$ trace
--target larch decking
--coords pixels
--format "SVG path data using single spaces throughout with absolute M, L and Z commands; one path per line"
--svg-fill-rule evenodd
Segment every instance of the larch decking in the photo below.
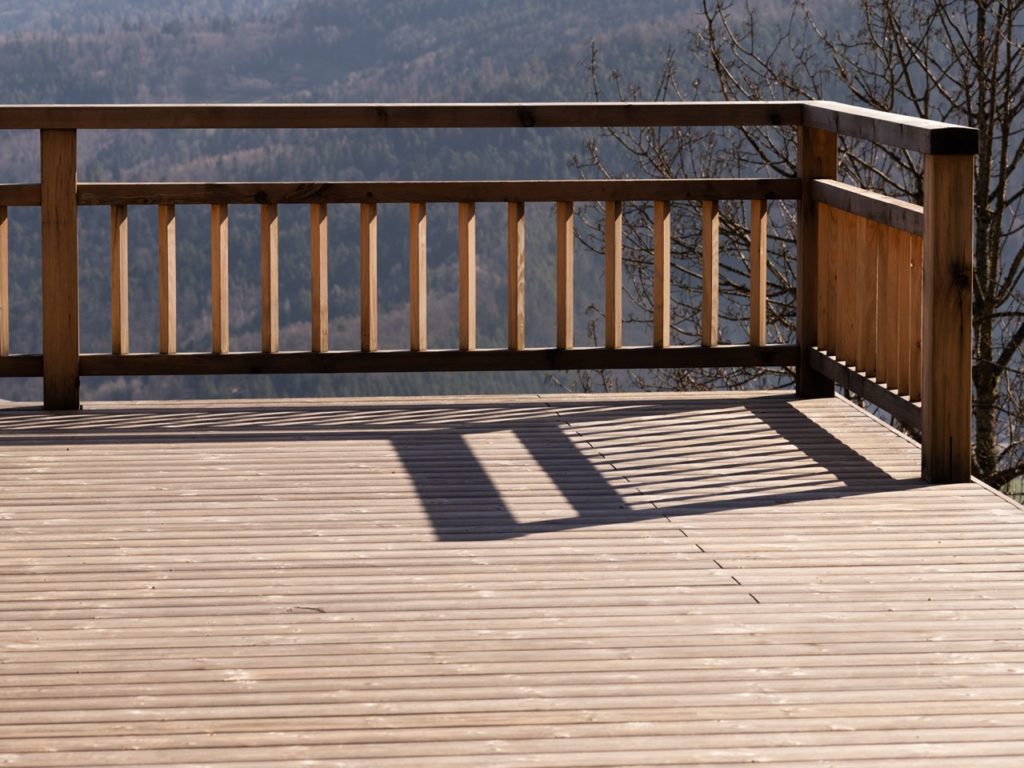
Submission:
M 919 479 L 920 449 L 841 399 L 797 401 L 783 396 L 719 395 L 597 398 L 546 397 L 92 406 L 77 415 L 0 408 L 0 764 L 25 766 L 274 765 L 513 766 L 744 765 L 930 768 L 1024 766 L 1024 511 L 980 484 L 925 486 Z

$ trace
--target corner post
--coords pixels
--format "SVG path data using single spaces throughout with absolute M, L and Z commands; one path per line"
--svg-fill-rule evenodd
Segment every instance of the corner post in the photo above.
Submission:
M 41 220 L 44 407 L 49 410 L 76 410 L 80 408 L 79 367 L 80 342 L 79 329 L 77 211 L 77 166 L 75 130 L 42 129 L 40 133 L 41 165 Z
M 973 253 L 973 205 L 974 157 L 970 155 L 926 155 L 924 181 L 924 239 L 922 321 L 922 473 L 925 480 L 936 484 L 969 481 L 971 466 L 971 404 Z
M 811 180 L 820 178 L 835 179 L 837 174 L 837 133 L 800 125 L 798 129 L 798 174 L 801 181 L 802 193 L 798 208 L 797 239 L 797 342 L 800 352 L 800 362 L 797 369 L 796 394 L 801 398 L 830 397 L 835 393 L 833 382 L 809 366 L 810 350 L 818 344 L 818 331 L 820 295 L 819 281 L 823 276 L 819 275 L 822 257 L 819 253 L 819 220 L 817 206 L 811 196 Z

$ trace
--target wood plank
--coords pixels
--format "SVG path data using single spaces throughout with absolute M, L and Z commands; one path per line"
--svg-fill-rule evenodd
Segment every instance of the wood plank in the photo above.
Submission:
M 111 257 L 111 348 L 113 354 L 124 354 L 129 352 L 128 259 L 128 206 L 116 205 L 110 207 Z
M 327 351 L 329 347 L 328 270 L 328 216 L 326 203 L 315 203 L 310 205 L 310 243 L 311 265 L 310 271 L 311 281 L 311 350 L 318 353 Z M 361 213 L 361 255 L 364 251 L 367 236 L 364 231 L 365 221 Z M 366 259 L 364 254 L 360 259 Z
M 903 395 L 908 395 L 910 386 L 910 355 L 911 331 L 910 327 L 911 273 L 910 234 L 898 232 L 895 241 L 895 250 L 898 272 L 897 324 L 895 330 L 897 345 L 897 390 Z
M 719 206 L 717 201 L 705 200 L 702 204 L 702 273 L 701 344 L 708 347 L 718 346 L 719 341 L 719 281 L 720 277 L 719 266 L 720 228 Z
M 415 351 L 426 350 L 428 345 L 427 336 L 427 216 L 425 203 L 410 203 L 409 208 L 409 233 L 410 285 L 409 289 L 410 323 L 410 350 Z
M 573 291 L 573 246 L 575 237 L 574 228 L 573 203 L 568 201 L 559 201 L 555 206 L 556 247 L 556 348 L 563 350 L 573 349 L 574 296 Z
M 923 207 L 830 179 L 819 178 L 811 180 L 810 197 L 812 201 L 826 204 L 857 216 L 865 218 L 882 225 L 899 229 L 918 235 L 923 234 Z
M 653 346 L 663 348 L 671 345 L 671 206 L 668 201 L 655 201 L 653 208 L 653 254 L 654 274 L 653 297 Z
M 971 356 L 973 268 L 973 159 L 969 156 L 931 155 L 925 158 L 925 231 L 923 241 L 922 363 L 923 465 L 925 478 L 933 482 L 963 482 L 969 480 L 971 469 Z
M 520 201 L 508 202 L 507 213 L 507 230 L 508 266 L 507 271 L 508 293 L 508 349 L 520 350 L 525 348 L 525 205 Z
M 608 200 L 604 203 L 605 307 L 605 348 L 616 349 L 622 347 L 622 201 Z
M 40 184 L 10 183 L 0 183 L 0 206 L 6 207 L 11 206 L 40 206 L 41 200 Z
M 433 202 L 549 202 L 568 199 L 583 202 L 650 200 L 799 199 L 801 186 L 798 179 L 770 178 L 548 180 L 399 181 L 343 182 L 298 182 L 264 183 L 242 182 L 84 183 L 79 186 L 78 197 L 80 205 L 150 205 L 162 203 L 193 204 L 223 203 L 228 204 L 394 203 Z
M 79 352 L 78 229 L 76 196 L 77 176 L 77 153 L 76 134 L 74 130 L 43 130 L 40 134 L 41 180 L 41 225 L 44 407 L 49 410 L 76 410 L 80 407 L 79 384 Z
M 750 292 L 750 343 L 754 346 L 764 346 L 767 342 L 767 202 L 763 200 L 751 200 L 750 205 L 750 249 L 749 258 L 751 287 Z
M 886 320 L 884 328 L 884 334 L 886 338 L 886 357 L 884 382 L 893 390 L 898 390 L 900 366 L 900 348 L 899 339 L 900 317 L 902 310 L 900 288 L 900 267 L 901 237 L 899 231 L 891 229 L 886 232 L 885 252 L 884 257 L 886 273 L 886 303 L 884 308 Z
M 818 238 L 816 249 L 818 276 L 816 301 L 817 311 L 818 348 L 832 352 L 836 351 L 837 338 L 835 328 L 835 294 L 833 282 L 835 266 L 835 256 L 832 252 L 832 244 L 835 240 L 836 224 L 833 208 L 820 203 L 816 206 Z M 808 295 L 805 301 L 812 301 Z
M 909 350 L 910 354 L 908 378 L 909 382 L 908 394 L 911 400 L 920 402 L 922 387 L 922 314 L 923 292 L 923 237 L 911 236 L 909 246 L 911 257 L 909 312 L 908 318 L 910 338 Z
M 0 357 L 10 355 L 10 324 L 9 257 L 9 232 L 7 206 L 0 205 Z
M 279 352 L 279 237 L 278 208 L 276 204 L 262 204 L 260 208 L 261 287 L 261 351 L 268 353 Z
M 300 352 L 283 352 L 272 354 L 250 352 L 215 355 L 203 353 L 182 353 L 171 357 L 139 353 L 122 356 L 86 354 L 81 357 L 81 375 L 165 375 L 231 373 L 313 373 L 427 371 L 518 370 L 566 370 L 615 368 L 787 366 L 796 364 L 796 346 L 772 344 L 762 348 L 722 345 L 714 348 L 679 346 L 658 350 L 647 347 L 625 347 L 611 352 L 605 348 L 500 350 L 475 350 L 468 354 L 461 350 L 430 350 L 425 352 L 385 351 L 374 353 L 335 351 L 318 355 Z
M 378 347 L 378 313 L 377 309 L 378 293 L 377 242 L 377 208 L 375 203 L 364 203 L 360 205 L 361 256 L 360 267 L 361 283 L 360 287 L 361 305 L 361 351 L 366 352 L 376 351 Z
M 840 386 L 864 398 L 890 413 L 897 418 L 909 429 L 920 429 L 921 421 L 920 408 L 894 390 L 871 378 L 863 375 L 851 367 L 816 349 L 809 359 L 811 364 L 822 374 Z
M 175 206 L 161 203 L 158 208 L 159 313 L 159 350 L 161 354 L 175 354 L 177 350 L 176 341 L 176 218 Z
M 856 353 L 856 317 L 855 294 L 850 288 L 856 284 L 857 263 L 855 246 L 856 242 L 856 219 L 851 215 L 837 210 L 836 214 L 839 225 L 837 231 L 837 241 L 834 245 L 835 250 L 836 266 L 837 336 L 837 348 L 840 359 L 849 364 L 853 364 Z
M 927 154 L 956 155 L 975 155 L 978 150 L 978 135 L 976 129 L 857 106 L 848 105 L 830 101 L 805 102 L 802 125 L 821 129 L 894 147 L 907 149 Z
M 229 258 L 228 243 L 229 233 L 228 206 L 224 204 L 214 204 L 210 206 L 211 214 L 211 333 L 212 351 L 216 354 L 223 354 L 229 352 Z
M 476 349 L 476 223 L 475 203 L 471 202 L 460 202 L 458 210 L 460 296 L 459 339 L 459 351 L 470 351 Z
M 857 237 L 858 261 L 856 289 L 858 310 L 857 345 L 857 354 L 858 368 L 868 377 L 875 377 L 877 372 L 877 322 L 878 258 L 879 244 L 883 234 L 881 225 L 858 216 L 857 225 Z

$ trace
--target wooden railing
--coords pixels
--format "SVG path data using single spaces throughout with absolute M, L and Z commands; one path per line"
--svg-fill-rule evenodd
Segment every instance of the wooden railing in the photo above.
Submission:
M 0 376 L 43 376 L 45 408 L 78 409 L 80 376 L 244 373 L 749 366 L 795 366 L 800 397 L 829 396 L 837 383 L 880 405 L 922 434 L 924 476 L 935 481 L 960 481 L 969 477 L 972 164 L 978 138 L 972 129 L 823 102 L 600 104 L 24 106 L 0 107 L 0 128 L 40 130 L 41 183 L 0 185 Z M 673 126 L 794 126 L 798 139 L 797 178 L 291 183 L 78 183 L 76 155 L 77 131 L 170 128 L 377 128 Z M 177 205 L 209 205 L 211 265 L 211 348 L 208 353 L 177 351 L 175 213 Z M 43 354 L 11 354 L 9 339 L 7 206 L 41 206 Z M 111 353 L 82 355 L 79 346 L 78 207 L 108 206 L 111 214 Z M 278 340 L 278 206 L 307 205 L 310 215 L 311 339 L 306 352 L 281 352 Z M 259 205 L 262 297 L 261 349 L 233 352 L 229 335 L 228 251 L 230 205 Z M 671 344 L 670 223 L 673 201 L 701 201 L 704 232 L 704 279 L 700 346 Z M 476 209 L 483 202 L 508 205 L 508 343 L 503 349 L 478 349 L 476 318 Z M 722 200 L 749 201 L 751 230 L 749 343 L 739 345 L 718 344 L 718 204 Z M 843 134 L 925 154 L 924 206 L 911 205 L 836 182 L 838 135 Z M 431 349 L 426 328 L 427 205 L 458 205 L 459 349 Z M 409 346 L 400 350 L 379 350 L 377 299 L 377 205 L 407 205 L 409 214 Z M 360 206 L 360 348 L 338 351 L 329 337 L 327 247 L 329 205 Z M 530 201 L 554 204 L 556 233 L 555 347 L 527 349 L 524 330 L 524 205 Z M 605 216 L 605 346 L 576 348 L 573 329 L 574 203 L 602 202 Z M 622 205 L 628 201 L 653 202 L 653 330 L 649 345 L 628 347 L 622 345 Z M 767 344 L 767 209 L 769 200 L 796 200 L 798 208 L 797 345 Z M 159 348 L 133 352 L 128 322 L 127 237 L 131 206 L 158 206 Z

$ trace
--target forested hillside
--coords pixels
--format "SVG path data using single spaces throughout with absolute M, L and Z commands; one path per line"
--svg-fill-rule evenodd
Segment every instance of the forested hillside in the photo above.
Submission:
M 606 71 L 625 70 L 635 83 L 647 73 L 652 87 L 667 50 L 684 46 L 693 4 L 676 0 L 472 2 L 445 0 L 328 2 L 324 0 L 108 3 L 97 0 L 46 0 L 0 3 L 0 71 L 4 71 L 4 100 L 9 103 L 288 102 L 585 100 L 592 97 L 588 70 L 592 44 L 598 45 Z M 586 137 L 577 131 L 169 132 L 89 132 L 80 137 L 79 173 L 81 181 L 200 180 L 547 178 L 572 176 L 568 161 Z M 327 393 L 542 388 L 556 385 L 540 374 L 501 376 L 324 377 L 228 380 L 84 381 L 86 397 L 160 397 L 211 394 Z M 179 210 L 179 338 L 183 350 L 209 348 L 208 212 L 184 207 Z M 38 211 L 11 209 L 12 346 L 15 353 L 39 350 Z M 106 210 L 86 210 L 80 229 L 83 350 L 109 349 L 109 275 Z M 258 347 L 259 293 L 256 211 L 238 207 L 231 215 L 232 348 Z M 358 328 L 356 211 L 337 206 L 330 211 L 332 348 L 355 347 Z M 282 344 L 291 349 L 308 345 L 308 218 L 304 208 L 282 210 Z M 132 349 L 150 350 L 156 347 L 156 266 L 155 209 L 132 208 L 129 224 Z M 431 212 L 429 240 L 430 345 L 454 346 L 456 293 L 454 206 Z M 479 210 L 481 344 L 504 344 L 504 212 L 497 205 Z M 381 211 L 381 280 L 382 346 L 402 346 L 406 335 L 405 211 Z M 550 344 L 552 226 L 546 205 L 528 209 L 528 344 Z M 0 181 L 30 181 L 38 177 L 38 137 L 26 131 L 0 135 Z M 596 298 L 601 275 L 584 260 L 578 266 L 579 311 Z M 37 397 L 37 382 L 0 381 L 0 397 Z

